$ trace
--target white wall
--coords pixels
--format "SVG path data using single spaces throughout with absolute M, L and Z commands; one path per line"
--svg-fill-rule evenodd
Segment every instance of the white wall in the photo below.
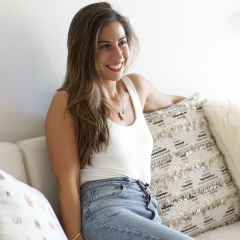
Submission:
M 240 63 L 240 0 L 204 0 L 200 1 L 194 0 L 111 0 L 112 5 L 123 14 L 128 16 L 138 35 L 141 45 L 141 51 L 138 59 L 132 67 L 129 72 L 137 72 L 145 76 L 159 89 L 163 92 L 188 96 L 197 91 L 201 91 L 208 98 L 226 98 L 239 97 Z M 66 44 L 68 28 L 73 16 L 81 7 L 96 1 L 81 0 L 0 0 L 0 141 L 7 141 L 14 142 L 24 139 L 44 135 L 44 121 L 52 96 L 59 87 L 64 79 L 67 53 Z

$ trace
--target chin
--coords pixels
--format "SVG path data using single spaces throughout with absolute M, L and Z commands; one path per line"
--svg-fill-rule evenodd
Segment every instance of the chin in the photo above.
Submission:
M 124 74 L 122 71 L 121 73 L 115 74 L 108 74 L 104 75 L 104 79 L 107 80 L 117 81 L 121 79 Z

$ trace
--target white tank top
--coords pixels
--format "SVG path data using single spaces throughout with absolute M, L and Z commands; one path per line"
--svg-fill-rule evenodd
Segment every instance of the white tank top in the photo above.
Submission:
M 153 144 L 153 140 L 145 120 L 138 94 L 131 80 L 127 76 L 123 76 L 122 79 L 130 95 L 133 105 L 135 113 L 135 120 L 133 124 L 129 126 L 123 126 L 109 120 L 108 119 L 109 133 L 109 143 L 106 152 L 94 153 L 92 154 L 91 159 L 92 166 L 88 165 L 84 166 L 80 171 L 80 184 L 89 181 L 111 178 L 122 177 L 129 177 L 137 180 L 139 179 L 144 182 L 150 184 L 151 176 L 150 163 L 151 165 L 151 156 Z

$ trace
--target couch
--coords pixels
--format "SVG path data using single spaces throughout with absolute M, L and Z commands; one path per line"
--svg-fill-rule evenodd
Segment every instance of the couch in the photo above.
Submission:
M 57 186 L 56 182 L 54 178 L 51 164 L 48 152 L 46 145 L 46 141 L 44 136 L 40 137 L 30 139 L 23 140 L 15 144 L 14 143 L 2 142 L 0 144 L 0 169 L 6 172 L 14 177 L 20 181 L 27 184 L 43 193 L 50 203 L 57 217 L 59 218 L 58 201 L 57 190 Z M 201 234 L 195 237 L 195 239 L 200 240 L 225 240 L 240 239 L 240 220 L 232 224 L 209 231 Z M 240 171 L 234 168 L 236 174 L 240 176 Z M 236 185 L 240 186 L 240 181 Z M 1 234 L 0 237 L 1 240 Z

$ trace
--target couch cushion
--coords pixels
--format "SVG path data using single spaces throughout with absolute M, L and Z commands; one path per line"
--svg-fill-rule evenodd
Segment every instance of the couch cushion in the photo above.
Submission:
M 238 189 L 234 184 L 221 154 L 209 130 L 207 121 L 202 110 L 202 106 L 204 99 L 200 94 L 196 94 L 183 101 L 168 108 L 145 114 L 146 120 L 153 137 L 154 145 L 152 156 L 152 180 L 151 184 L 156 188 L 156 196 L 159 206 L 159 213 L 164 224 L 175 229 L 191 236 L 195 236 L 203 232 L 228 224 L 235 222 L 239 217 L 240 206 Z
M 13 177 L 0 169 L 0 234 L 1 240 L 24 239 L 42 239 L 49 240 L 53 239 L 62 240 L 68 240 L 57 218 L 54 213 L 53 209 L 47 200 L 41 192 L 17 180 Z
M 233 224 L 219 228 L 201 234 L 195 237 L 196 240 L 227 240 L 225 239 L 231 240 L 235 240 L 240 239 L 240 221 L 238 221 Z
M 58 197 L 57 185 L 54 176 L 50 159 L 49 154 L 47 149 L 45 137 L 38 137 L 35 138 L 24 140 L 17 143 L 17 144 L 21 149 L 25 166 L 29 185 L 41 191 L 45 196 L 51 204 L 58 218 L 59 218 Z
M 19 148 L 16 144 L 5 142 L 0 142 L 0 169 L 1 169 L 8 173 L 12 175 L 20 181 L 27 183 L 27 178 L 25 170 L 22 156 L 21 152 Z

